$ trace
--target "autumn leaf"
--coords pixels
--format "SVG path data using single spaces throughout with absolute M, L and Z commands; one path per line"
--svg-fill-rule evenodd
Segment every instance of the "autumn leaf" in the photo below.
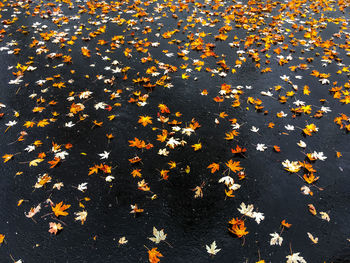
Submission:
M 134 214 L 137 215 L 135 214 L 140 213 L 144 212 L 144 209 L 139 208 L 137 204 L 133 205 L 131 205 L 131 209 L 133 209 L 129 212 Z
M 158 107 L 160 109 L 161 113 L 170 113 L 170 111 L 168 107 L 164 104 L 159 104 Z
M 128 239 L 127 241 L 126 237 L 122 237 L 118 240 L 118 244 L 120 245 L 124 245 L 128 243 Z
M 329 222 L 330 220 L 330 219 L 329 215 L 325 212 L 320 211 L 322 212 L 320 212 L 321 218 L 321 219 L 325 220 Z
M 226 137 L 225 136 L 225 140 L 233 140 L 235 137 L 236 136 L 240 135 L 238 134 L 240 133 L 235 130 L 232 131 L 228 133 L 225 133 Z
M 230 228 L 229 229 L 230 232 L 234 234 L 239 238 L 240 238 L 248 234 L 250 232 L 246 231 L 246 227 L 245 226 L 241 224 L 242 225 L 234 225 Z
M 240 167 L 240 161 L 237 161 L 233 162 L 231 158 L 227 163 L 225 163 L 228 168 L 232 171 L 235 172 L 237 172 L 243 169 L 244 168 Z
M 128 159 L 130 163 L 134 164 L 135 163 L 141 162 L 141 158 L 137 156 L 134 157 L 130 159 Z
M 228 192 L 225 188 L 225 193 L 227 197 L 231 197 L 229 198 L 235 197 L 235 195 L 233 195 L 233 190 L 229 190 Z
M 152 117 L 148 116 L 139 116 L 138 124 L 139 123 L 141 123 L 144 127 L 148 125 L 148 124 L 152 124 Z
M 83 211 L 73 213 L 76 215 L 75 220 L 78 221 L 80 220 L 82 225 L 83 225 L 86 220 L 88 214 L 87 211 L 83 210 Z
M 318 242 L 318 238 L 313 236 L 311 233 L 307 232 L 307 234 L 310 240 L 315 244 L 319 243 Z
M 233 154 L 237 154 L 244 153 L 248 150 L 245 148 L 241 148 L 238 144 L 235 149 L 231 149 L 231 151 Z
M 159 257 L 163 257 L 163 256 L 158 250 L 157 252 L 157 248 L 153 248 L 150 250 L 148 250 L 149 258 L 149 262 L 152 263 L 158 263 L 160 261 Z
M 23 126 L 27 127 L 25 128 L 30 128 L 28 127 L 32 128 L 35 124 L 35 122 L 31 121 L 26 121 Z
M 52 165 L 49 167 L 52 168 L 53 168 L 58 165 L 58 163 L 62 160 L 58 157 L 54 157 L 54 159 L 50 161 L 47 162 Z
M 0 235 L 0 243 L 1 245 L 4 241 L 5 235 L 1 234 Z
M 5 163 L 12 159 L 14 155 L 12 154 L 6 154 L 1 157 L 4 159 L 4 163 Z
M 311 93 L 310 90 L 310 89 L 306 84 L 303 89 L 303 94 L 308 95 Z
M 273 148 L 276 152 L 280 152 L 280 147 L 276 145 L 274 145 Z
M 31 218 L 41 210 L 41 204 L 39 204 L 35 207 L 32 207 L 28 213 L 24 215 L 28 218 Z
M 52 178 L 46 173 L 44 174 L 38 178 L 37 182 L 34 186 L 34 188 L 40 188 L 46 184 L 46 183 L 50 182 Z
M 141 178 L 142 177 L 141 170 L 142 169 L 133 169 L 131 173 L 131 175 L 135 178 L 136 177 L 140 177 Z
M 275 124 L 271 122 L 268 124 L 268 128 L 274 128 Z
M 170 168 L 171 169 L 177 168 L 175 167 L 177 166 L 176 162 L 172 161 L 171 160 L 168 164 Z
M 318 128 L 314 125 L 316 124 L 308 124 L 310 125 L 306 125 L 306 126 L 303 130 L 304 134 L 310 136 L 312 136 L 312 133 L 314 133 L 318 131 Z
M 315 208 L 312 204 L 308 204 L 308 207 L 309 211 L 312 215 L 316 215 L 317 213 L 316 209 Z
M 165 240 L 167 236 L 167 234 L 165 234 L 163 229 L 162 228 L 159 232 L 154 226 L 153 229 L 153 233 L 154 237 L 147 238 L 150 240 L 156 243 L 156 244 L 160 243 L 160 242 Z
M 29 162 L 29 166 L 38 166 L 38 162 L 39 163 L 43 161 L 45 160 L 43 159 L 37 159 L 33 160 Z
M 140 149 L 143 148 L 147 147 L 146 146 L 146 144 L 143 140 L 139 140 L 139 139 L 135 137 L 134 140 L 131 140 L 127 141 L 131 144 L 128 146 L 132 147 L 136 147 Z
M 63 211 L 67 209 L 72 205 L 68 204 L 64 204 L 63 206 L 63 201 L 59 202 L 61 203 L 56 204 L 56 206 L 55 207 L 51 206 L 52 210 L 56 216 L 57 217 L 61 215 L 63 216 L 67 216 L 69 212 Z
M 287 223 L 285 219 L 283 221 L 282 219 L 281 225 L 285 227 L 289 228 L 293 225 L 288 223 Z
M 96 173 L 97 174 L 99 169 L 97 165 L 94 166 L 89 168 L 90 171 L 89 171 L 88 175 L 90 175 L 94 173 Z
M 58 231 L 62 230 L 63 228 L 61 224 L 59 223 L 50 222 L 49 224 L 49 228 L 48 232 L 52 233 L 50 234 L 54 234 L 56 235 Z
M 194 151 L 197 151 L 201 149 L 202 148 L 202 144 L 200 143 L 198 143 L 193 145 L 190 147 L 194 148 Z
M 207 244 L 206 247 L 207 253 L 209 253 L 209 254 L 214 256 L 215 255 L 222 249 L 218 249 L 216 245 L 216 241 L 212 241 L 214 242 L 210 245 L 210 248 Z
M 163 168 L 160 172 L 161 177 L 165 180 L 167 180 L 169 176 L 169 174 L 168 176 L 169 170 L 163 170 Z
M 81 51 L 83 55 L 87 57 L 91 57 L 91 55 L 90 50 L 86 47 L 81 47 Z
M 40 120 L 37 124 L 37 127 L 44 127 L 49 124 L 48 120 L 46 119 L 42 119 L 44 120 Z
M 210 164 L 207 168 L 211 169 L 211 173 L 214 173 L 219 170 L 220 165 L 216 163 L 211 163 L 213 164 Z

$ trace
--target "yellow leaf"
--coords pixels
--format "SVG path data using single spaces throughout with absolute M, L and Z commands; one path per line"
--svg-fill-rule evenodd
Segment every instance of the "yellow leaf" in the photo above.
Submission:
M 200 143 L 198 143 L 193 145 L 190 147 L 194 148 L 194 151 L 197 151 L 201 149 L 202 148 L 202 144 Z
M 32 160 L 29 164 L 29 166 L 38 166 L 38 162 L 39 163 L 43 161 L 45 160 L 43 159 L 36 159 Z

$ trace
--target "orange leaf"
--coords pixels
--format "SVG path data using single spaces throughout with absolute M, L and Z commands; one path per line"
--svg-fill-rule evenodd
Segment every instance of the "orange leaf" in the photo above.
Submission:
M 60 158 L 56 157 L 52 160 L 47 162 L 52 165 L 50 167 L 50 168 L 54 168 L 61 160 Z
M 225 163 L 227 167 L 229 167 L 231 171 L 236 172 L 237 172 L 243 169 L 243 168 L 238 165 L 240 165 L 240 161 L 234 162 L 230 159 L 227 163 Z
M 6 154 L 1 157 L 4 159 L 4 163 L 5 163 L 12 159 L 13 155 L 11 154 Z
M 164 104 L 159 104 L 158 106 L 162 114 L 163 113 L 170 113 L 170 111 L 168 107 Z
M 273 147 L 276 152 L 280 152 L 280 147 L 276 145 L 273 146 Z
M 139 139 L 135 137 L 134 140 L 131 140 L 127 141 L 131 144 L 128 146 L 132 147 L 136 147 L 140 149 L 143 148 L 147 147 L 146 146 L 145 142 L 143 140 L 139 140 Z
M 281 225 L 285 227 L 289 228 L 293 225 L 288 223 L 284 220 L 282 220 Z
M 2 244 L 4 240 L 5 236 L 6 235 L 0 234 L 0 244 Z
M 94 173 L 96 173 L 97 175 L 98 171 L 98 166 L 96 165 L 94 166 L 89 168 L 90 171 L 89 171 L 88 175 L 90 175 Z
M 238 145 L 237 144 L 236 149 L 231 149 L 231 152 L 235 154 L 243 153 L 247 151 L 247 149 L 246 148 L 242 148 Z
M 219 166 L 220 168 L 219 164 L 215 163 L 211 163 L 213 164 L 210 164 L 207 168 L 211 169 L 211 173 L 214 173 L 219 170 Z
M 81 51 L 84 56 L 89 57 L 91 56 L 90 50 L 85 47 L 81 47 Z
M 230 232 L 234 234 L 239 238 L 240 238 L 248 234 L 250 232 L 246 231 L 246 226 L 245 228 L 244 223 L 242 224 L 237 225 L 237 224 L 232 226 L 229 230 Z
M 233 195 L 233 190 L 229 190 L 228 192 L 225 188 L 225 193 L 227 197 L 235 197 L 235 195 Z
M 224 138 L 227 140 L 233 140 L 235 136 L 238 136 L 239 134 L 240 133 L 235 130 L 232 131 L 228 133 L 225 133 L 226 137 Z
M 312 204 L 308 204 L 308 208 L 310 213 L 314 215 L 318 214 L 317 213 L 315 208 Z
M 160 261 L 159 257 L 163 257 L 163 256 L 158 250 L 157 252 L 157 248 L 153 248 L 150 250 L 148 250 L 149 258 L 149 262 L 152 263 L 158 263 Z
M 268 128 L 274 128 L 275 124 L 271 122 L 268 124 Z
M 167 180 L 169 177 L 168 172 L 170 171 L 168 170 L 162 170 L 161 169 L 160 174 L 164 180 Z
M 141 170 L 142 169 L 134 169 L 131 173 L 131 174 L 135 179 L 136 176 L 141 178 L 142 177 Z
M 63 201 L 59 202 L 61 203 L 56 204 L 56 206 L 55 207 L 51 207 L 52 209 L 52 210 L 56 216 L 57 217 L 61 215 L 63 216 L 67 216 L 68 214 L 68 212 L 63 211 L 67 209 L 72 205 L 68 204 L 63 205 Z
M 148 124 L 152 124 L 152 117 L 148 116 L 139 116 L 138 124 L 139 123 L 140 123 L 144 126 L 147 126 Z

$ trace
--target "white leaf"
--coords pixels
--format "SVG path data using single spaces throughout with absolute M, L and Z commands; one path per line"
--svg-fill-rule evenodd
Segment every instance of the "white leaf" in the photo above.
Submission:
M 254 206 L 251 204 L 247 206 L 242 202 L 240 206 L 240 208 L 238 208 L 238 211 L 242 214 L 253 218 L 253 212 Z
M 235 184 L 234 183 L 234 181 L 232 177 L 228 176 L 225 176 L 223 177 L 217 182 L 222 183 L 223 183 L 228 186 L 231 185 Z
M 286 256 L 287 260 L 286 263 L 307 263 L 304 259 L 304 258 L 298 255 L 301 253 L 297 252 L 299 253 L 294 253 L 290 255 Z
M 159 231 L 154 227 L 153 228 L 153 233 L 154 237 L 150 237 L 149 239 L 157 244 L 166 239 L 167 235 L 167 234 L 164 233 L 163 229 Z
M 207 244 L 206 247 L 207 252 L 211 255 L 215 255 L 222 249 L 217 249 L 216 242 L 217 241 L 213 241 L 213 242 L 210 246 L 210 248 Z
M 274 232 L 275 233 L 271 233 L 270 236 L 272 237 L 270 241 L 270 245 L 277 245 L 281 246 L 281 245 L 283 241 L 283 239 L 278 233 Z
M 257 224 L 261 224 L 259 223 L 266 218 L 264 216 L 263 213 L 259 212 L 258 212 L 253 212 L 253 217 L 257 223 Z
M 266 144 L 257 144 L 256 149 L 256 150 L 260 151 L 264 151 L 268 148 L 264 145 Z
M 101 156 L 100 157 L 100 159 L 108 159 L 109 157 L 110 152 L 105 151 L 102 153 L 97 155 Z
M 304 141 L 300 140 L 297 144 L 298 146 L 302 148 L 306 148 L 306 143 Z
M 79 184 L 77 188 L 78 190 L 84 192 L 87 188 L 87 184 L 89 183 L 86 182 L 84 183 Z
M 321 217 L 324 221 L 325 220 L 329 222 L 330 220 L 330 219 L 329 215 L 325 212 L 320 212 Z

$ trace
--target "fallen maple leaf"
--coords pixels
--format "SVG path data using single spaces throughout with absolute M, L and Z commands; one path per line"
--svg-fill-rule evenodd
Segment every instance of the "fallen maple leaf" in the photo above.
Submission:
M 28 218 L 32 218 L 35 214 L 39 212 L 41 208 L 41 204 L 39 204 L 35 207 L 32 207 L 28 213 L 29 214 L 25 214 L 26 217 Z
M 166 239 L 167 235 L 168 234 L 165 234 L 163 229 L 162 228 L 159 232 L 154 226 L 153 229 L 153 233 L 154 237 L 149 237 L 148 239 L 156 243 L 157 244 Z
M 211 173 L 213 173 L 219 170 L 220 165 L 216 163 L 211 163 L 207 168 L 211 169 Z
M 228 168 L 230 168 L 231 171 L 236 172 L 237 172 L 243 169 L 243 168 L 238 165 L 240 165 L 240 161 L 235 161 L 234 163 L 231 159 L 226 163 L 225 163 Z
M 159 257 L 163 257 L 163 256 L 158 250 L 157 252 L 157 248 L 153 248 L 150 250 L 148 250 L 149 258 L 149 262 L 152 263 L 158 263 L 160 261 Z
M 38 166 L 38 162 L 39 163 L 43 161 L 45 160 L 43 159 L 35 159 L 29 162 L 29 166 Z
M 4 159 L 4 163 L 5 163 L 12 159 L 13 155 L 11 154 L 6 154 L 1 157 Z
M 49 225 L 50 228 L 49 228 L 48 232 L 52 233 L 50 234 L 54 234 L 56 235 L 58 231 L 63 229 L 62 225 L 59 223 L 50 222 Z
M 152 124 L 152 117 L 148 116 L 139 116 L 138 124 L 139 123 L 141 123 L 144 127 L 148 125 L 148 124 Z
M 54 159 L 50 161 L 47 162 L 52 165 L 49 167 L 51 168 L 55 168 L 53 167 L 57 166 L 57 164 L 62 160 L 58 157 L 54 157 Z
M 289 228 L 293 225 L 288 223 L 284 220 L 286 219 L 282 220 L 281 225 L 285 227 Z
M 316 209 L 315 208 L 312 204 L 308 204 L 308 208 L 310 213 L 314 215 L 318 214 L 317 213 Z
M 63 205 L 63 201 L 62 201 L 59 203 L 55 205 L 57 206 L 53 207 L 53 206 L 51 207 L 53 212 L 54 212 L 55 216 L 57 217 L 61 215 L 63 216 L 67 216 L 69 212 L 63 211 L 67 209 L 72 205 L 68 204 Z

